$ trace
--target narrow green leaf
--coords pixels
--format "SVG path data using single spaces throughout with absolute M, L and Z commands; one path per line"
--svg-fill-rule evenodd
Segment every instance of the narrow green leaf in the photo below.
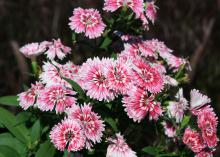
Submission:
M 31 132 L 31 142 L 34 144 L 40 139 L 41 129 L 40 121 L 38 120 L 37 120 L 32 127 Z
M 157 155 L 158 153 L 157 148 L 156 147 L 148 146 L 146 148 L 145 146 L 142 150 L 142 152 L 152 155 Z
M 118 132 L 118 129 L 115 121 L 111 118 L 105 118 L 105 122 L 109 124 L 115 132 Z
M 102 49 L 108 50 L 108 46 L 112 43 L 112 40 L 108 37 L 106 37 L 102 43 L 100 47 L 100 48 L 104 48 Z
M 40 147 L 37 152 L 35 156 L 36 157 L 53 157 L 55 153 L 55 149 L 51 142 L 49 141 L 48 141 L 44 142 L 44 143 L 40 145 Z
M 8 157 L 21 157 L 17 151 L 12 147 L 2 145 L 1 147 L 0 145 L 0 151 L 3 156 Z
M 1 105 L 14 106 L 18 106 L 19 104 L 17 98 L 18 100 L 18 96 L 2 96 L 4 97 L 0 97 L 0 103 Z
M 181 129 L 182 129 L 188 124 L 190 120 L 190 116 L 185 115 L 181 123 Z
M 20 141 L 25 144 L 27 144 L 27 134 L 26 130 L 25 130 L 20 126 L 16 126 L 17 122 L 16 118 L 13 114 L 6 110 L 0 107 L 0 123 L 2 123 L 16 138 Z

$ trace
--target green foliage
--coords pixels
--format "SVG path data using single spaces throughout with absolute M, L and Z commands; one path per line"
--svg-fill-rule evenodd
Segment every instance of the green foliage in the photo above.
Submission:
M 18 104 L 19 104 L 17 100 L 18 98 L 18 96 L 2 96 L 4 97 L 0 97 L 0 103 L 1 105 L 12 106 L 18 106 Z

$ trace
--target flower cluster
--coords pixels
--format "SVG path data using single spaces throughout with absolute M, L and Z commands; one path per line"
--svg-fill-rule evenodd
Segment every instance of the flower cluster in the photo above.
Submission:
M 114 128 L 105 129 L 106 117 L 101 117 L 102 113 L 98 113 L 102 108 L 96 110 L 100 104 L 105 107 L 109 104 L 110 111 L 114 111 L 111 107 L 112 103 L 119 105 L 123 108 L 128 117 L 135 122 L 140 122 L 146 117 L 155 122 L 160 121 L 164 129 L 165 134 L 174 141 L 178 140 L 183 143 L 196 154 L 197 157 L 207 156 L 211 156 L 218 142 L 217 131 L 217 126 L 218 120 L 212 108 L 209 104 L 212 100 L 195 89 L 190 92 L 190 99 L 189 103 L 183 94 L 183 89 L 178 87 L 181 82 L 180 76 L 189 68 L 186 60 L 174 55 L 171 49 L 166 46 L 165 43 L 156 39 L 146 40 L 141 36 L 136 36 L 122 33 L 118 31 L 104 30 L 110 28 L 103 21 L 100 12 L 94 9 L 75 8 L 69 24 L 71 29 L 77 33 L 83 33 L 88 38 L 93 39 L 101 36 L 106 37 L 106 33 L 120 34 L 123 50 L 114 57 L 101 57 L 88 58 L 85 62 L 80 65 L 76 65 L 71 62 L 63 63 L 64 57 L 71 52 L 70 48 L 63 45 L 60 39 L 28 44 L 19 49 L 26 57 L 32 58 L 44 53 L 48 60 L 44 62 L 39 71 L 39 80 L 26 91 L 18 94 L 20 105 L 25 111 L 32 106 L 43 111 L 50 111 L 55 113 L 64 115 L 64 119 L 53 127 L 50 133 L 50 139 L 57 149 L 61 151 L 67 150 L 76 152 L 85 148 L 89 149 L 93 148 L 95 144 L 102 142 L 104 133 L 109 144 L 106 157 L 137 157 L 136 153 L 128 145 L 122 135 L 118 132 L 114 137 L 112 136 Z M 148 28 L 148 20 L 154 22 L 156 18 L 156 7 L 154 2 L 145 2 L 142 0 L 105 0 L 103 10 L 113 12 L 121 8 L 125 10 L 129 8 L 135 13 L 135 19 L 141 19 L 143 27 Z M 188 122 L 184 121 L 188 116 Z M 197 122 L 192 121 L 197 118 Z

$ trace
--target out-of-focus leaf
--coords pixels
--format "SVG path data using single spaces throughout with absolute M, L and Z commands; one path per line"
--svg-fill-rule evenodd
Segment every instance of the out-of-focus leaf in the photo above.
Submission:
M 105 122 L 109 124 L 115 132 L 118 132 L 118 129 L 116 123 L 113 119 L 109 117 L 110 118 L 105 118 Z
M 100 48 L 104 48 L 102 49 L 108 50 L 108 46 L 112 43 L 112 41 L 109 37 L 105 37 L 105 38 L 100 47 Z
M 86 95 L 84 91 L 80 86 L 81 85 L 79 85 L 74 81 L 70 79 L 66 78 L 63 79 L 65 80 L 69 83 L 70 83 L 73 89 L 78 93 L 81 98 L 85 99 Z
M 41 121 L 37 120 L 32 127 L 31 132 L 31 142 L 33 143 L 37 142 L 40 138 L 41 132 L 41 127 L 40 122 Z
M 181 123 L 181 129 L 182 129 L 188 124 L 190 120 L 190 116 L 185 115 Z
M 31 113 L 24 111 L 25 112 L 21 112 L 16 115 L 17 124 L 15 125 L 18 125 L 25 122 L 31 118 Z
M 18 98 L 18 96 L 2 96 L 4 97 L 0 97 L 0 103 L 1 105 L 14 106 L 18 106 L 19 104 L 17 100 Z
M 36 157 L 53 157 L 55 153 L 55 149 L 51 142 L 49 141 L 48 141 L 44 142 L 44 143 L 40 145 L 40 147 L 37 152 L 35 156 Z
M 180 156 L 174 152 L 172 153 L 160 154 L 155 157 L 167 157 Z
M 13 114 L 6 110 L 0 107 L 0 123 L 2 123 L 16 138 L 23 143 L 26 144 L 28 143 L 27 130 L 22 128 L 21 126 L 16 126 L 17 122 L 16 118 Z
M 3 133 L 1 134 L 0 135 L 0 147 L 3 146 L 7 146 L 16 150 L 17 153 L 21 155 L 19 156 L 26 156 L 27 148 L 27 147 L 11 135 L 12 134 L 7 133 Z
M 158 149 L 157 151 L 158 148 L 150 146 L 146 146 L 148 147 L 144 147 L 142 150 L 142 152 L 152 155 L 154 155 L 154 156 L 158 154 Z
M 18 152 L 13 148 L 15 147 L 11 147 L 2 145 L 1 147 L 0 145 L 0 151 L 3 156 L 8 157 L 21 157 Z

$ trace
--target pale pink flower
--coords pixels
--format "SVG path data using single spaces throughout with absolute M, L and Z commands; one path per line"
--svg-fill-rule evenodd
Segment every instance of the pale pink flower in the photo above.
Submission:
M 140 41 L 142 42 L 138 43 L 139 51 L 140 51 L 142 56 L 146 57 L 150 57 L 157 58 L 157 53 L 154 52 L 148 45 L 146 41 Z
M 212 108 L 206 108 L 199 112 L 197 121 L 198 123 L 198 125 L 202 132 L 202 136 L 204 140 L 208 146 L 208 147 L 212 148 L 216 146 L 217 144 L 218 139 L 216 134 L 217 132 L 217 130 L 218 118 L 217 118 L 215 113 L 214 113 Z
M 170 55 L 170 56 L 166 58 L 166 60 L 168 64 L 170 67 L 171 68 L 175 69 L 173 70 L 176 71 L 180 68 L 180 66 L 185 64 L 186 63 L 185 59 L 177 57 L 171 54 Z
M 103 121 L 102 121 L 100 116 L 98 116 L 98 114 L 92 111 L 92 107 L 88 104 L 84 104 L 84 106 L 79 107 L 78 105 L 74 106 L 71 108 L 67 109 L 67 113 L 69 118 L 75 120 L 79 121 L 79 122 L 82 126 L 84 133 L 87 139 L 92 141 L 94 143 L 100 143 L 101 141 L 101 137 L 103 136 L 104 126 Z
M 144 6 L 143 4 L 143 0 L 105 0 L 104 6 L 104 10 L 112 12 L 116 11 L 118 8 L 123 7 L 129 7 L 133 10 L 137 17 L 139 17 L 143 11 Z
M 48 49 L 47 50 L 45 53 L 46 53 L 48 59 L 49 58 L 50 60 L 54 60 L 55 58 L 56 57 L 62 60 L 66 55 L 71 53 L 71 48 L 68 47 L 63 45 L 60 39 L 55 40 L 54 38 L 53 42 L 50 42 L 46 43 Z
M 147 2 L 146 5 L 145 13 L 148 19 L 152 21 L 154 24 L 154 22 L 156 19 L 156 14 L 157 10 L 155 9 L 157 8 L 154 3 L 155 2 Z
M 177 80 L 168 75 L 165 75 L 164 78 L 164 83 L 171 86 L 178 86 L 178 84 L 179 84 Z
M 134 63 L 133 73 L 134 81 L 135 84 L 143 88 L 146 88 L 149 92 L 154 93 L 158 93 L 162 90 L 164 86 L 164 82 L 163 78 L 159 72 L 154 68 L 149 65 L 150 64 L 144 63 L 144 62 L 140 60 L 136 60 Z
M 157 120 L 158 118 L 162 113 L 162 111 L 159 104 L 156 102 L 154 102 L 154 97 L 153 95 L 149 96 L 147 92 L 147 91 L 144 90 L 136 87 L 134 87 L 127 92 L 128 96 L 124 96 L 123 98 L 124 108 L 125 106 L 125 111 L 128 115 L 130 119 L 131 117 L 134 121 L 138 121 L 139 123 L 147 114 L 149 110 L 149 115 L 150 119 L 154 119 Z
M 39 82 L 34 83 L 36 84 L 31 84 L 31 88 L 26 91 L 19 94 L 18 93 L 18 97 L 19 105 L 25 110 L 27 110 L 29 107 L 34 105 L 40 93 L 44 88 L 43 84 Z
M 194 89 L 190 91 L 190 108 L 193 113 L 196 113 L 197 110 L 207 104 L 211 102 L 211 99 L 207 97 L 207 96 L 200 93 L 199 90 Z
M 184 115 L 184 111 L 186 110 L 188 106 L 188 102 L 187 101 L 184 97 L 183 95 L 183 91 L 181 87 L 181 90 L 180 88 L 177 94 L 176 97 L 178 101 L 171 101 L 169 102 L 169 106 L 167 108 L 169 117 L 173 117 L 175 118 L 177 123 L 180 123 L 182 120 Z
M 107 149 L 107 152 L 106 157 L 137 157 L 136 152 L 135 152 L 129 147 L 124 138 L 119 132 L 118 134 L 117 132 L 116 137 L 112 138 L 109 138 L 108 140 L 110 143 Z
M 132 76 L 131 75 L 131 69 L 128 64 L 127 64 L 123 62 L 118 61 L 116 62 L 115 62 L 108 67 L 106 76 L 108 79 L 108 85 L 109 89 L 113 90 L 114 92 L 123 94 L 127 92 L 129 84 L 131 83 Z
M 80 33 L 84 32 L 86 37 L 89 37 L 90 39 L 100 37 L 104 30 L 106 26 L 103 22 L 100 14 L 98 10 L 93 9 L 89 9 L 75 8 L 73 12 L 73 16 L 69 18 L 70 20 L 70 21 L 69 25 L 71 29 L 78 33 Z
M 202 151 L 197 154 L 196 155 L 195 157 L 213 157 L 213 155 L 211 151 Z
M 182 139 L 184 144 L 186 144 L 193 152 L 197 153 L 201 151 L 205 148 L 205 145 L 203 140 L 200 134 L 197 132 L 189 128 L 186 128 Z
M 56 113 L 59 113 L 64 112 L 65 109 L 72 106 L 76 104 L 76 98 L 72 97 L 77 93 L 69 89 L 67 89 L 61 86 L 51 86 L 47 88 L 46 88 L 42 91 L 41 92 L 38 99 L 37 104 L 39 108 L 43 111 L 52 111 L 55 107 Z
M 176 136 L 176 129 L 175 128 L 171 123 L 167 122 L 162 122 L 163 128 L 164 126 L 165 135 L 166 135 L 170 138 L 172 138 Z
M 52 142 L 58 150 L 63 151 L 64 151 L 66 147 L 69 152 L 72 151 L 78 151 L 82 149 L 85 145 L 85 140 L 84 136 L 83 131 L 79 123 L 73 120 L 68 119 L 66 119 L 61 122 L 53 127 L 51 132 L 50 133 L 50 138 Z
M 47 48 L 40 43 L 34 42 L 36 43 L 33 43 L 27 44 L 20 48 L 19 51 L 27 57 L 29 57 L 29 58 L 37 56 L 43 53 L 46 49 Z
M 109 59 L 105 58 L 101 60 L 99 58 L 95 58 L 92 60 L 93 59 L 89 59 L 80 67 L 79 72 L 79 78 L 81 82 L 82 88 L 86 90 L 87 91 L 87 95 L 91 97 L 100 101 L 104 100 L 109 101 L 114 99 L 114 94 L 108 87 L 108 80 L 106 76 L 106 69 L 108 69 L 107 67 L 111 65 L 113 61 L 113 59 Z
M 73 80 L 77 79 L 78 67 L 72 63 L 70 62 L 65 63 L 67 64 L 62 65 L 58 63 L 54 62 L 50 63 L 51 62 L 45 62 L 43 66 L 43 72 L 39 75 L 41 81 L 48 87 L 48 86 L 61 85 L 67 87 L 71 87 L 71 85 L 62 78 L 67 78 Z

